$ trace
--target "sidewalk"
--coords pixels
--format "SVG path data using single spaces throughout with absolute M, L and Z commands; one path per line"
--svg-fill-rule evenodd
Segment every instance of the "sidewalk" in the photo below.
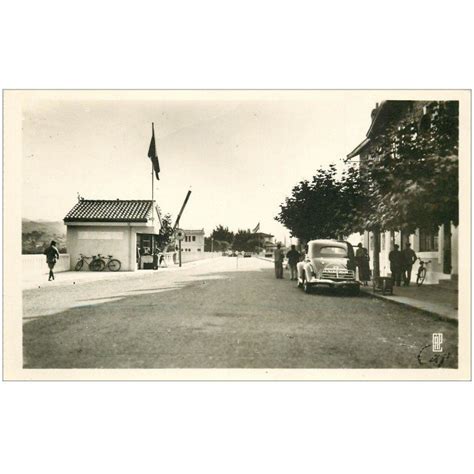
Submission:
M 370 282 L 368 287 L 361 286 L 361 291 L 371 296 L 414 308 L 415 309 L 438 316 L 440 319 L 457 323 L 458 319 L 458 293 L 449 289 L 445 289 L 440 285 L 423 285 L 419 287 L 412 283 L 409 287 L 394 287 L 393 295 L 383 295 L 378 292 L 374 293 Z
M 187 263 L 183 263 L 181 268 L 177 265 L 171 265 L 168 267 L 161 267 L 157 270 L 138 270 L 134 272 L 129 271 L 117 272 L 111 272 L 105 271 L 101 272 L 85 271 L 74 271 L 58 272 L 55 274 L 56 280 L 48 282 L 48 273 L 29 275 L 23 278 L 22 283 L 22 290 L 26 290 L 54 286 L 66 286 L 84 283 L 88 283 L 98 281 L 137 278 L 163 273 L 175 272 L 195 267 L 203 263 L 208 261 L 208 258 Z

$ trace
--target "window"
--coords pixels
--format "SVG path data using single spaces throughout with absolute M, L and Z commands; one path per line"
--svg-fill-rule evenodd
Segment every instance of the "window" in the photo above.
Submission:
M 438 233 L 431 231 L 425 231 L 420 229 L 419 238 L 419 251 L 421 252 L 434 251 L 438 251 Z
M 196 240 L 196 236 L 192 236 L 192 241 L 195 242 Z
M 347 253 L 345 249 L 340 247 L 322 247 L 320 250 L 320 256 L 323 257 L 329 257 L 327 258 L 333 257 L 337 257 L 335 258 L 342 257 L 346 257 Z
M 382 251 L 385 250 L 385 244 L 386 236 L 384 231 L 381 236 L 381 249 Z

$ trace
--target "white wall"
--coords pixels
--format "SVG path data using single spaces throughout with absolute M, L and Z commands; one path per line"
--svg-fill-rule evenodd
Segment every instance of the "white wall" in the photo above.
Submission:
M 192 252 L 194 253 L 186 252 L 182 252 L 182 263 L 187 263 L 200 260 L 219 257 L 221 256 L 221 252 Z M 178 264 L 178 252 L 166 252 L 165 254 L 166 264 L 171 267 L 174 264 Z M 172 256 L 175 255 L 175 257 Z
M 36 275 L 49 274 L 49 269 L 46 263 L 46 256 L 42 255 L 22 255 L 22 276 L 25 277 Z M 62 272 L 70 270 L 70 254 L 60 254 L 60 257 L 55 266 L 54 272 Z
M 80 257 L 81 253 L 89 257 L 99 254 L 106 256 L 111 255 L 121 262 L 121 271 L 127 271 L 134 270 L 134 264 L 136 257 L 133 242 L 135 228 L 126 225 L 120 226 L 76 225 L 69 225 L 67 228 L 67 248 L 70 255 L 70 268 L 73 269 Z M 88 271 L 88 266 L 84 265 L 82 271 Z

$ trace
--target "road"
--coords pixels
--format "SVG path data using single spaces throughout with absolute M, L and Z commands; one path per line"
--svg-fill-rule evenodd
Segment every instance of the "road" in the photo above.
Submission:
M 422 354 L 422 366 L 417 357 L 423 347 L 431 343 L 432 333 L 441 332 L 444 336 L 446 357 L 443 367 L 457 367 L 457 326 L 425 314 L 367 296 L 348 296 L 328 290 L 306 296 L 286 275 L 284 280 L 275 280 L 271 263 L 255 258 L 240 258 L 220 257 L 167 272 L 154 272 L 117 279 L 64 285 L 54 285 L 24 291 L 24 368 L 406 368 L 429 367 L 426 349 Z

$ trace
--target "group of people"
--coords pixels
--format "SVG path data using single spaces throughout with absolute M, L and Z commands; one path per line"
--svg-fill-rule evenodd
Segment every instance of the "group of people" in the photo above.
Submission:
M 412 268 L 417 258 L 416 254 L 412 249 L 410 243 L 406 243 L 405 248 L 400 252 L 398 244 L 394 244 L 394 249 L 389 254 L 390 267 L 392 278 L 394 285 L 401 286 L 402 278 L 404 286 L 409 286 L 411 279 Z M 359 279 L 365 287 L 371 279 L 371 272 L 369 262 L 369 255 L 367 249 L 359 242 L 355 255 L 355 262 L 358 269 Z M 286 257 L 288 260 L 288 264 L 290 271 L 290 280 L 297 280 L 297 264 L 302 258 L 302 254 L 296 250 L 296 246 L 292 244 L 291 250 L 287 252 Z M 281 248 L 281 244 L 277 244 L 277 247 L 274 253 L 275 275 L 277 279 L 283 279 L 283 264 L 285 256 L 284 250 Z
M 370 278 L 369 258 L 367 250 L 359 242 L 355 257 L 356 259 L 356 264 L 359 270 L 359 278 L 366 287 Z M 303 254 L 296 250 L 296 246 L 291 244 L 291 249 L 287 252 L 286 257 L 288 261 L 288 265 L 290 272 L 290 280 L 295 281 L 297 280 L 297 263 L 303 258 Z M 285 256 L 284 250 L 281 248 L 281 244 L 279 243 L 274 253 L 275 273 L 276 278 L 279 279 L 283 278 L 283 264 Z
M 296 249 L 296 245 L 291 245 L 291 249 L 287 252 L 286 257 L 288 260 L 288 264 L 290 271 L 290 280 L 297 280 L 297 264 L 301 259 L 301 254 Z M 283 279 L 283 264 L 285 256 L 285 253 L 281 246 L 279 242 L 276 249 L 274 253 L 275 275 L 277 279 Z
M 390 268 L 394 285 L 400 286 L 403 279 L 403 286 L 409 286 L 411 279 L 412 268 L 417 258 L 416 254 L 411 247 L 410 243 L 406 243 L 405 247 L 401 252 L 399 249 L 399 245 L 395 244 L 393 249 L 389 254 Z

